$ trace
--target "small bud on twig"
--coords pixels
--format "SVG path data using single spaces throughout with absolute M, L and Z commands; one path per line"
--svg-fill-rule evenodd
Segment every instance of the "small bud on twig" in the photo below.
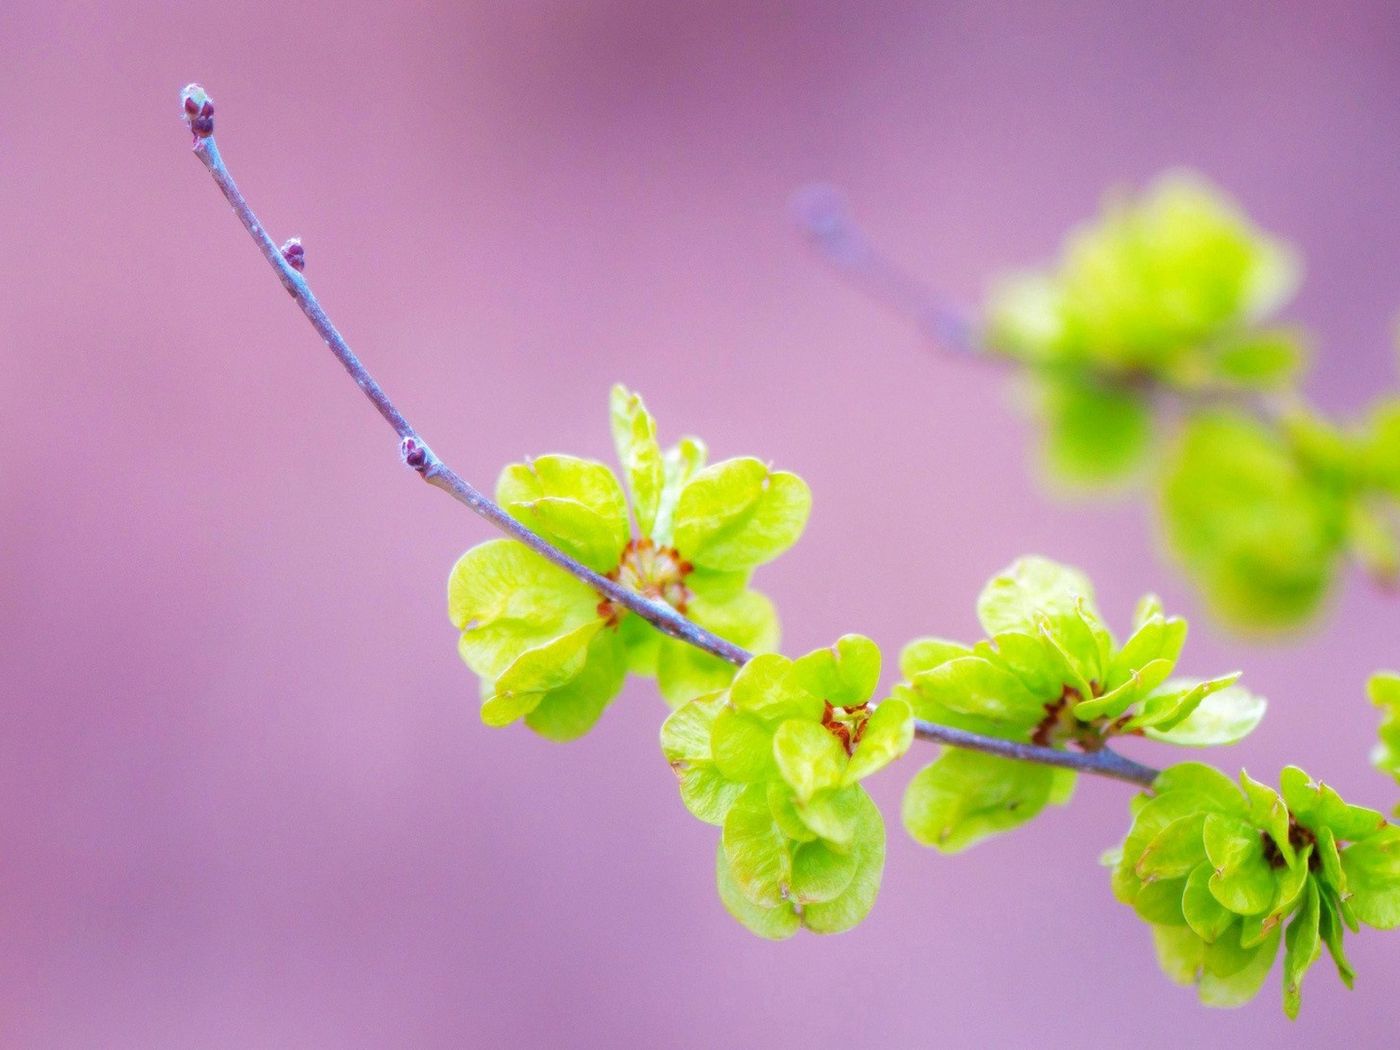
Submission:
M 405 464 L 421 474 L 425 472 L 432 458 L 432 454 L 429 448 L 420 439 L 410 436 L 403 439 L 401 445 L 401 455 Z
M 214 108 L 212 101 L 205 90 L 198 83 L 191 83 L 182 90 L 182 102 L 185 121 L 193 134 L 196 144 L 201 140 L 212 136 L 214 128 L 213 116 Z
M 300 238 L 294 237 L 289 239 L 281 246 L 280 251 L 285 261 L 297 272 L 303 272 L 305 268 L 305 252 Z

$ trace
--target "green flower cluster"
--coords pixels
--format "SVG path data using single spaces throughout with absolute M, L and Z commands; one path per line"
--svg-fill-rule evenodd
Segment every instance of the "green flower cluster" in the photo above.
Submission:
M 860 923 L 872 908 L 883 873 L 886 834 L 880 813 L 859 782 L 903 754 L 912 743 L 914 725 L 908 705 L 899 699 L 870 704 L 880 673 L 881 653 L 870 639 L 853 635 L 793 661 L 775 654 L 760 655 L 741 668 L 727 691 L 693 700 L 672 713 L 661 730 L 662 750 L 678 777 L 682 801 L 697 819 L 723 828 L 715 862 L 719 896 L 730 913 L 753 932 L 770 939 L 788 938 L 802 926 L 817 933 L 839 933 Z
M 1257 327 L 1293 295 L 1300 271 L 1292 250 L 1257 230 L 1229 200 L 1197 176 L 1179 173 L 1163 177 L 1139 200 L 1111 199 L 1098 222 L 1070 234 L 1056 270 L 1012 277 L 995 286 L 986 308 L 985 331 L 987 345 L 1031 367 L 1039 380 L 1041 414 L 1046 418 L 1046 457 L 1057 476 L 1080 482 L 1099 482 L 1123 476 L 1141 463 L 1152 438 L 1151 385 L 1187 391 L 1269 389 L 1289 383 L 1305 359 L 1301 336 L 1291 329 Z
M 989 582 L 978 601 L 978 614 L 987 639 L 970 646 L 931 637 L 912 642 L 901 655 L 903 681 L 892 695 L 907 702 L 917 718 L 1021 743 L 1095 751 L 1117 734 L 1134 734 L 1191 747 L 1234 743 L 1249 733 L 1262 718 L 1265 702 L 1234 685 L 1238 673 L 1203 681 L 1172 677 L 1187 632 L 1184 620 L 1165 616 L 1156 597 L 1143 598 L 1135 614 L 1132 633 L 1120 647 L 1096 610 L 1091 584 L 1080 572 L 1039 557 L 1022 558 Z M 968 751 L 949 750 L 915 776 L 905 794 L 903 813 L 905 827 L 918 842 L 952 853 L 1032 820 L 1049 804 L 1067 802 L 1076 781 L 1074 771 Z
M 1379 739 L 1372 756 L 1374 765 L 1381 771 L 1390 775 L 1400 784 L 1400 673 L 1382 672 L 1372 676 L 1368 684 L 1368 693 L 1371 700 L 1376 706 L 1382 709 L 1383 717 L 1378 733 Z M 1394 811 L 1400 817 L 1400 805 Z
M 512 516 L 590 568 L 651 599 L 668 604 L 698 624 L 745 648 L 763 652 L 778 645 L 778 621 L 770 600 L 747 586 L 754 568 L 780 555 L 800 537 L 810 511 L 810 491 L 801 478 L 752 458 L 732 458 L 706 467 L 706 445 L 690 437 L 663 451 L 658 442 L 655 423 L 638 396 L 619 386 L 612 391 L 610 423 L 631 498 L 631 509 L 615 473 L 601 462 L 550 454 L 506 467 L 497 484 L 496 499 Z M 522 719 L 532 730 L 554 740 L 570 740 L 588 731 L 621 688 L 627 672 L 656 677 L 662 693 L 673 705 L 727 686 L 733 667 L 680 641 L 663 636 L 638 616 L 599 597 L 590 587 L 515 541 L 501 538 L 472 548 L 454 565 L 449 582 L 449 616 L 461 633 L 459 648 L 465 663 L 482 679 L 482 720 L 497 727 Z
M 1389 824 L 1379 812 L 1346 804 L 1335 791 L 1293 766 L 1283 771 L 1278 792 L 1242 773 L 1238 785 L 1211 767 L 1189 762 L 1163 771 L 1151 794 L 1135 799 L 1133 824 L 1121 848 L 1108 854 L 1114 894 L 1151 924 L 1161 967 L 1177 983 L 1196 985 L 1202 1003 L 1230 1007 L 1252 999 L 1267 978 L 1281 942 L 1284 946 L 1283 1005 L 1290 1018 L 1299 1011 L 1303 975 L 1326 946 L 1344 983 L 1350 988 L 1354 974 L 1343 952 L 1343 931 L 1357 932 L 1361 923 L 1384 930 L 1400 925 L 1400 827 Z
M 1257 230 L 1228 199 L 1194 175 L 1163 176 L 1142 198 L 1113 200 L 1099 220 L 1070 234 L 1055 270 L 1010 278 L 996 287 L 986 307 L 985 338 L 989 347 L 1028 366 L 1045 423 L 1044 453 L 1052 477 L 1091 485 L 1123 479 L 1152 458 L 1160 458 L 1158 497 L 1166 540 L 1222 621 L 1245 628 L 1274 629 L 1293 627 L 1317 612 L 1347 556 L 1382 582 L 1400 580 L 1400 397 L 1383 400 L 1356 427 L 1337 427 L 1296 405 L 1294 386 L 1306 357 L 1297 331 L 1260 325 L 1294 293 L 1299 268 L 1290 249 Z M 1153 395 L 1162 390 L 1184 396 L 1184 424 L 1163 457 L 1150 457 L 1156 433 Z M 1276 417 L 1220 408 L 1220 401 L 1249 402 L 1256 394 L 1281 393 L 1289 409 Z
M 1166 539 L 1215 612 L 1224 621 L 1243 627 L 1274 629 L 1295 626 L 1315 612 L 1328 593 L 1346 554 L 1358 560 L 1377 580 L 1396 580 L 1400 571 L 1400 399 L 1380 404 L 1365 423 L 1350 430 L 1335 428 L 1314 415 L 1295 410 L 1273 427 L 1241 413 L 1213 412 L 1191 417 L 1165 458 L 1159 498 Z

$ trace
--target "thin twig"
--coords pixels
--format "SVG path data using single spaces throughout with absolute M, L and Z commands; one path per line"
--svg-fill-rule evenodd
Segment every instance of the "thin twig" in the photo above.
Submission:
M 597 593 L 637 614 L 661 632 L 740 667 L 753 656 L 749 652 L 690 621 L 666 603 L 651 600 L 586 567 L 511 517 L 505 510 L 457 474 L 438 458 L 352 351 L 317 300 L 299 269 L 305 264 L 299 242 L 284 253 L 258 221 L 222 159 L 213 136 L 213 107 L 202 90 L 193 84 L 184 91 L 186 121 L 195 133 L 194 154 L 199 158 L 274 271 L 333 354 L 400 439 L 402 457 L 425 481 L 444 491 L 503 532 L 593 588 Z M 982 736 L 930 722 L 917 721 L 915 731 L 918 738 L 949 746 L 974 750 L 1011 759 L 1073 769 L 1151 787 L 1159 772 L 1104 749 L 1091 753 L 1078 753 Z
M 992 738 L 932 722 L 915 720 L 915 736 L 921 739 L 963 749 L 978 751 L 1004 758 L 1072 769 L 1150 787 L 1161 771 L 1127 758 L 1107 747 L 1091 752 L 1077 752 Z
M 967 311 L 949 301 L 877 248 L 851 216 L 844 196 L 833 187 L 819 184 L 805 187 L 793 196 L 791 207 L 794 221 L 828 263 L 899 316 L 910 319 L 935 345 L 961 355 L 980 355 L 990 360 L 1007 361 L 1002 356 L 986 354 Z
M 791 211 L 796 225 L 820 255 L 836 272 L 917 328 L 936 348 L 986 363 L 1054 372 L 1053 367 L 1023 362 L 985 342 L 970 312 L 954 303 L 879 248 L 852 217 L 845 197 L 833 187 L 817 183 L 799 190 L 792 199 Z M 1102 368 L 1095 375 L 1100 382 L 1140 390 L 1174 410 L 1198 411 L 1218 405 L 1247 411 L 1263 421 L 1276 426 L 1290 406 L 1285 396 L 1245 390 L 1228 383 L 1200 383 L 1188 387 L 1171 383 L 1164 378 Z

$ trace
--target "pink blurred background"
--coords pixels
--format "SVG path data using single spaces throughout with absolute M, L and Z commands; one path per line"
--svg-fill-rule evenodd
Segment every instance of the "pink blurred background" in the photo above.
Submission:
M 478 724 L 476 684 L 458 660 L 443 604 L 448 567 L 488 529 L 398 466 L 394 442 L 289 303 L 195 160 L 177 112 L 178 88 L 197 78 L 215 95 L 224 154 L 275 237 L 304 236 L 311 280 L 342 328 L 440 452 L 483 485 L 511 458 L 556 449 L 609 458 L 605 392 L 618 378 L 644 391 L 667 436 L 699 432 L 719 455 L 757 453 L 807 476 L 817 499 L 806 541 L 757 580 L 781 604 L 790 652 L 860 629 L 893 651 L 915 633 L 974 634 L 973 599 L 983 579 L 1021 552 L 1040 551 L 1084 566 L 1120 627 L 1145 589 L 1197 615 L 1199 604 L 1155 549 L 1142 503 L 1055 503 L 1028 474 L 1029 429 L 1008 407 L 1003 375 L 929 354 L 910 327 L 839 283 L 805 249 L 784 215 L 789 193 L 814 177 L 844 186 L 871 234 L 916 271 L 970 301 L 998 269 L 1044 258 L 1108 187 L 1181 163 L 1201 168 L 1305 252 L 1312 273 L 1294 312 L 1322 343 L 1311 393 L 1329 410 L 1350 410 L 1396 379 L 1388 329 L 1399 302 L 1400 15 L 1392 5 L 1083 3 L 808 4 L 534 3 L 118 3 L 6 0 L 0 17 L 0 693 L 0 1044 L 5 1047 L 742 1046 L 1315 1046 L 1345 1031 L 1348 1046 L 1392 1046 L 1400 1026 L 1400 937 L 1368 933 L 1352 941 L 1360 986 L 1345 993 L 1324 961 L 1310 977 L 1301 1021 L 1283 1021 L 1276 982 L 1245 1010 L 1210 1012 L 1158 974 L 1146 928 L 1113 900 L 1096 856 L 1124 830 L 1128 789 L 1099 781 L 1030 828 L 952 859 L 915 847 L 897 826 L 898 801 L 914 758 L 874 784 L 892 819 L 885 887 L 872 919 L 844 937 L 765 944 L 726 917 L 711 884 L 714 833 L 685 814 L 655 741 L 664 707 L 645 683 L 629 689 L 590 738 L 567 748 Z M 1400 664 L 1400 607 L 1352 578 L 1320 629 L 1283 645 L 1244 644 L 1197 618 L 1186 667 L 1209 674 L 1236 665 L 1275 705 L 1256 737 L 1218 760 L 1269 778 L 1292 760 L 1362 800 L 1388 807 L 1396 791 L 1366 764 L 1375 722 L 1361 685 L 1377 664 Z

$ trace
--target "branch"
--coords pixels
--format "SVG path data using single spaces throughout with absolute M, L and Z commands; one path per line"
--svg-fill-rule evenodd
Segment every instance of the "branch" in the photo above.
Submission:
M 989 363 L 1034 368 L 984 342 L 969 311 L 951 302 L 878 248 L 851 216 L 846 198 L 834 187 L 818 184 L 798 190 L 791 202 L 793 221 L 823 259 L 839 274 L 916 327 L 936 348 Z M 1228 385 L 1185 388 L 1157 378 L 1146 380 L 1137 375 L 1100 371 L 1099 379 L 1163 396 L 1187 410 L 1226 404 L 1249 412 L 1264 422 L 1276 425 L 1290 405 L 1285 397 L 1245 391 Z
M 912 321 L 938 347 L 964 355 L 975 355 L 1006 363 L 1006 358 L 986 354 L 967 311 L 948 301 L 874 246 L 850 215 L 845 197 L 833 187 L 819 184 L 803 188 L 793 197 L 791 207 L 794 221 L 826 261 L 841 274 L 901 316 Z
M 259 222 L 222 159 L 213 135 L 213 105 L 202 88 L 192 83 L 182 94 L 186 122 L 195 136 L 193 149 L 281 282 L 340 363 L 400 439 L 402 459 L 428 483 L 439 488 L 515 540 L 592 587 L 597 593 L 633 612 L 660 631 L 739 667 L 753 654 L 690 621 L 666 603 L 651 600 L 586 567 L 519 522 L 439 459 L 349 347 L 317 300 L 301 272 L 305 263 L 301 243 L 294 239 L 279 248 Z M 930 722 L 915 721 L 915 735 L 924 740 L 1017 760 L 1073 769 L 1151 787 L 1159 772 L 1104 749 L 1091 753 L 1078 753 L 982 736 Z

